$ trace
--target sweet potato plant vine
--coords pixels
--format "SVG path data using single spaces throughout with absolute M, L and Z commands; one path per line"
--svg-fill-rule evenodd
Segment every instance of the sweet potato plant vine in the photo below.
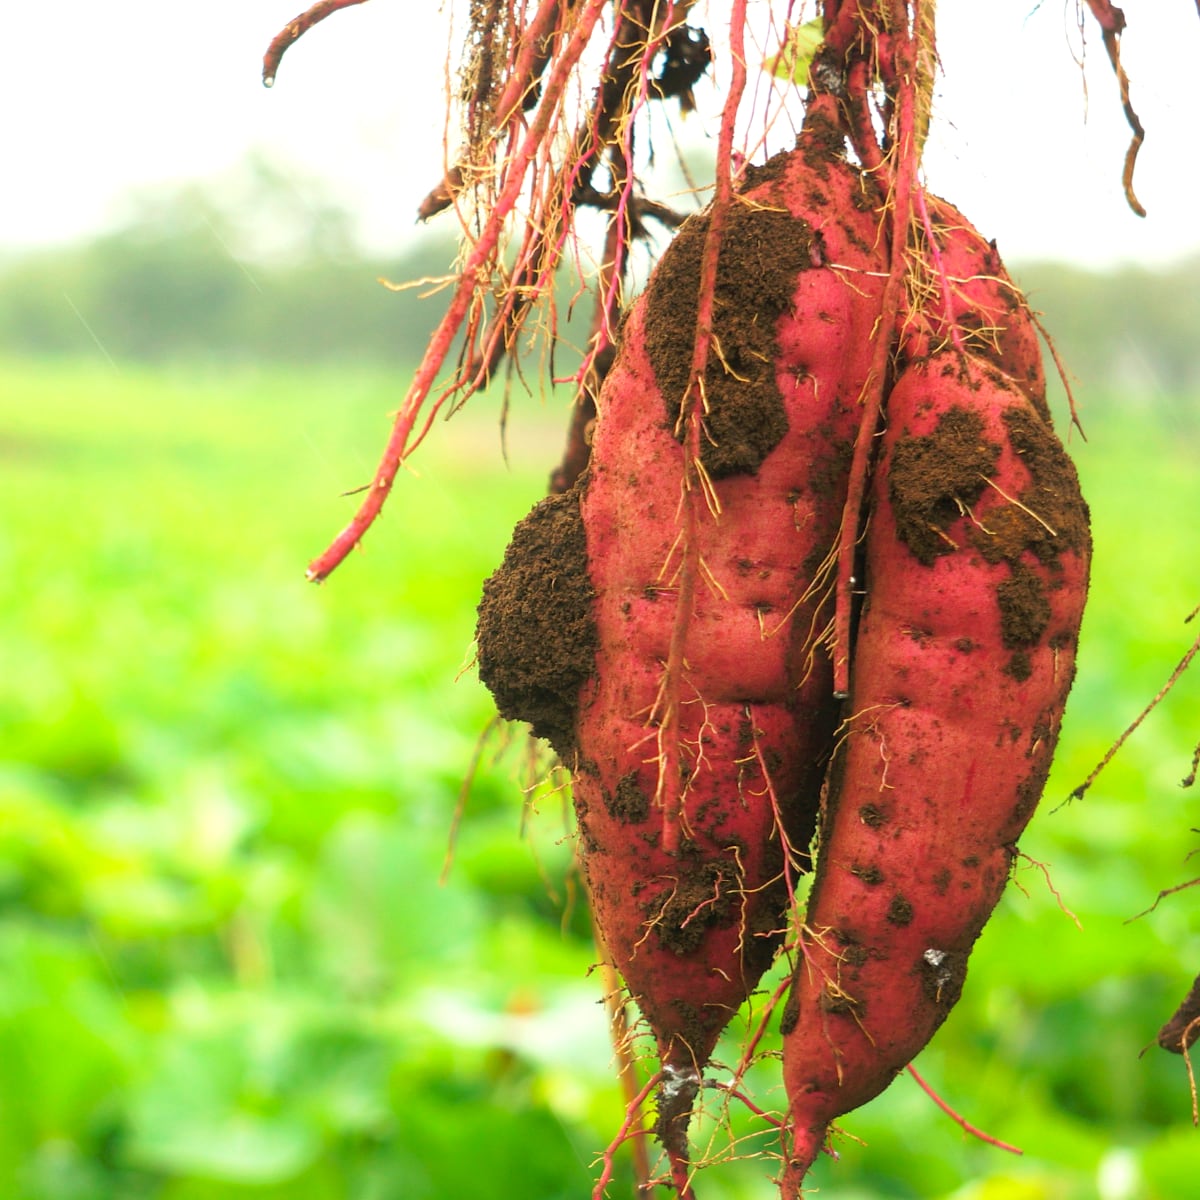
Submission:
M 571 774 L 581 862 L 603 959 L 641 1015 L 657 1056 L 599 1166 L 594 1195 L 603 1196 L 621 1143 L 645 1144 L 642 1107 L 653 1095 L 663 1183 L 691 1197 L 698 1165 L 688 1137 L 693 1108 L 708 1088 L 778 1129 L 781 1194 L 798 1196 L 835 1120 L 883 1090 L 927 1042 L 962 992 L 970 951 L 998 900 L 1045 781 L 1071 681 L 1091 553 L 1087 508 L 1046 406 L 1037 322 L 991 244 L 951 203 L 927 191 L 920 166 L 938 60 L 933 0 L 835 0 L 758 6 L 768 28 L 748 38 L 747 0 L 700 6 L 689 0 L 471 0 L 454 108 L 461 132 L 418 215 L 454 214 L 464 237 L 444 314 L 408 389 L 380 465 L 352 521 L 308 569 L 321 581 L 360 543 L 437 414 L 489 385 L 506 360 L 518 365 L 534 320 L 556 337 L 552 282 L 576 245 L 579 209 L 604 213 L 606 232 L 597 270 L 583 278 L 594 314 L 563 451 L 547 496 L 520 524 L 479 605 L 478 668 L 504 717 L 526 721 Z M 724 91 L 709 205 L 689 218 L 643 192 L 637 177 L 655 105 L 687 109 L 714 56 Z M 1134 211 L 1133 167 L 1142 134 L 1118 51 L 1125 18 L 1106 0 L 1091 0 L 1133 134 L 1123 180 Z M 750 1095 L 746 1078 L 770 1022 L 782 1030 L 785 1107 L 769 1112 Z M 709 1066 L 718 1036 L 782 955 L 786 982 L 754 1009 L 738 1061 Z M 675 234 L 639 297 L 626 297 L 631 249 L 651 224 Z M 263 81 L 273 84 L 286 48 L 324 17 L 363 0 L 324 0 L 288 24 L 267 50 Z M 744 137 L 747 106 L 763 129 L 794 127 L 792 146 L 771 157 Z M 1188 1008 L 1169 1039 L 1186 1049 L 1196 1029 Z

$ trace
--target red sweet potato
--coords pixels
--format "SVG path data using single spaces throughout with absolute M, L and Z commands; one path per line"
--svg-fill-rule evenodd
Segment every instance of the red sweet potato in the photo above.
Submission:
M 696 268 L 705 225 L 698 221 L 671 246 L 645 299 L 628 318 L 616 364 L 601 392 L 591 471 L 581 498 L 600 651 L 579 711 L 574 787 L 592 905 L 612 956 L 656 1035 L 664 1068 L 693 1075 L 775 952 L 786 902 L 777 820 L 802 853 L 809 843 L 833 719 L 828 660 L 816 643 L 828 616 L 817 578 L 832 545 L 844 498 L 844 467 L 868 365 L 870 333 L 877 314 L 876 217 L 857 175 L 819 140 L 813 123 L 798 149 L 746 193 L 728 229 L 717 281 L 717 335 L 721 359 L 708 374 L 705 463 L 720 510 L 697 534 L 708 584 L 698 589 L 687 629 L 685 693 L 678 732 L 685 776 L 678 850 L 654 805 L 660 767 L 649 717 L 655 708 L 679 601 L 673 583 L 684 454 L 674 429 L 691 350 Z
M 1074 469 L 1042 412 L 1018 384 L 989 361 L 943 350 L 904 369 L 887 398 L 886 425 L 874 478 L 864 564 L 865 601 L 851 657 L 851 692 L 822 817 L 817 864 L 792 990 L 784 1015 L 784 1072 L 793 1138 L 783 1177 L 783 1196 L 794 1197 L 831 1121 L 877 1095 L 929 1040 L 960 995 L 969 952 L 1005 887 L 1018 839 L 1041 794 L 1071 682 L 1090 559 L 1089 523 Z
M 842 155 L 842 141 L 824 102 L 814 105 L 796 150 L 753 172 L 730 212 L 716 281 L 715 352 L 705 379 L 705 440 L 700 457 L 717 511 L 706 512 L 695 533 L 703 577 L 681 622 L 686 637 L 677 730 L 681 804 L 676 817 L 660 807 L 659 693 L 681 602 L 677 579 L 686 452 L 677 431 L 695 335 L 700 257 L 709 222 L 705 213 L 686 223 L 623 325 L 618 354 L 600 393 L 590 466 L 573 491 L 542 503 L 519 527 L 502 569 L 486 585 L 479 626 L 479 666 L 504 715 L 531 720 L 571 768 L 583 863 L 595 918 L 607 949 L 655 1035 L 667 1083 L 660 1095 L 660 1135 L 679 1153 L 699 1076 L 719 1034 L 773 958 L 788 916 L 784 836 L 803 861 L 815 824 L 819 790 L 837 716 L 822 635 L 831 613 L 826 569 L 846 495 L 846 465 L 857 425 L 883 280 L 875 204 L 867 183 Z

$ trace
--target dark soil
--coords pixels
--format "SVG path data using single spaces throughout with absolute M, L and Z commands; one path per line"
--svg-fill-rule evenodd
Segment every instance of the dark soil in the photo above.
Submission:
M 710 926 L 726 924 L 741 915 L 737 901 L 741 894 L 740 884 L 732 869 L 713 861 L 697 863 L 692 868 L 684 861 L 671 898 L 659 910 L 657 898 L 647 906 L 647 915 L 654 920 L 654 929 L 663 946 L 681 955 L 691 954 L 699 949 Z
M 1001 613 L 1001 632 L 1004 645 L 1007 649 L 1036 645 L 1040 640 L 1051 617 L 1051 609 L 1041 577 L 1029 567 L 1018 561 L 1012 565 L 1012 576 L 997 586 L 997 596 Z
M 1046 633 L 1052 610 L 1048 592 L 1057 586 L 1058 561 L 1062 553 L 1090 556 L 1089 512 L 1081 497 L 1076 470 L 1051 427 L 1015 393 L 1002 414 L 1009 445 L 1032 476 L 1019 495 L 987 510 L 985 528 L 973 524 L 968 533 L 971 545 L 990 564 L 1007 563 L 1011 574 L 996 587 L 1003 645 L 1013 652 L 1004 670 L 1019 682 L 1029 678 L 1032 669 L 1027 650 L 1039 644 Z M 901 438 L 894 451 L 887 481 L 899 537 L 922 563 L 930 566 L 937 557 L 959 549 L 948 531 L 981 496 L 995 470 L 1001 447 L 985 439 L 983 418 L 963 405 L 949 409 L 929 436 Z
M 891 902 L 886 917 L 889 922 L 898 926 L 905 926 L 911 923 L 913 916 L 913 906 L 906 898 L 900 895 L 895 895 Z
M 593 591 L 587 571 L 586 538 L 579 507 L 579 492 L 574 490 L 542 500 L 517 526 L 500 567 L 485 583 L 478 611 L 477 635 L 479 676 L 491 691 L 503 718 L 529 722 L 535 735 L 548 739 L 565 762 L 574 749 L 579 688 L 593 672 L 598 640 L 592 613 Z
M 960 997 L 966 974 L 966 955 L 935 949 L 926 949 L 920 965 L 922 989 L 928 998 L 946 1012 L 955 1005 Z
M 994 471 L 1001 447 L 984 439 L 984 421 L 978 414 L 963 407 L 953 407 L 943 414 L 934 432 L 928 436 L 904 438 L 897 443 L 888 476 L 889 494 L 894 510 L 898 536 L 924 566 L 932 565 L 937 557 L 958 548 L 945 532 L 963 515 L 960 504 L 971 505 L 977 501 Z
M 637 824 L 645 822 L 650 814 L 650 800 L 637 782 L 637 771 L 630 771 L 619 780 L 614 795 L 604 794 L 605 803 L 611 815 L 624 824 Z
M 1025 550 L 1034 553 L 1041 562 L 1052 563 L 1066 550 L 1087 557 L 1091 547 L 1089 510 L 1081 498 L 1076 468 L 1050 425 L 1020 405 L 1011 406 L 1002 414 L 1011 445 L 1033 478 L 1017 498 L 1025 508 L 1010 504 L 990 511 L 987 523 L 990 534 L 978 536 L 977 546 L 990 562 L 1013 561 Z
M 784 404 L 775 381 L 776 322 L 791 306 L 797 273 L 814 265 L 814 235 L 810 225 L 786 212 L 757 208 L 735 199 L 725 230 L 718 267 L 714 306 L 714 342 L 704 380 L 708 409 L 700 460 L 712 478 L 754 472 L 789 430 Z M 676 426 L 690 379 L 695 335 L 701 259 L 709 227 L 707 213 L 686 222 L 656 268 L 646 296 L 646 347 L 671 425 Z

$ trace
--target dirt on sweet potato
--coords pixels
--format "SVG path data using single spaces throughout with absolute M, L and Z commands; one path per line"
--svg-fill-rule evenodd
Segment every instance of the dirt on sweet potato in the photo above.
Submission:
M 501 716 L 529 722 L 535 735 L 548 739 L 564 762 L 572 755 L 575 739 L 575 721 L 580 686 L 593 672 L 598 640 L 591 606 L 593 593 L 588 574 L 585 536 L 576 488 L 564 494 L 545 498 L 517 525 L 500 567 L 485 583 L 478 611 L 477 639 L 479 676 L 492 692 Z
M 798 272 L 820 264 L 822 255 L 810 224 L 784 211 L 771 210 L 742 198 L 730 211 L 718 267 L 714 307 L 714 348 L 704 380 L 707 409 L 701 460 L 712 479 L 755 471 L 788 431 L 788 418 L 775 378 L 777 319 L 791 307 Z M 645 346 L 672 426 L 677 422 L 690 375 L 697 310 L 701 259 L 709 226 L 707 214 L 689 219 L 660 263 L 646 294 Z

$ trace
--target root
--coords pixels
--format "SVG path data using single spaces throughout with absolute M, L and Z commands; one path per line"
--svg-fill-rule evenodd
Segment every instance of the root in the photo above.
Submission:
M 767 1029 L 768 1024 L 775 1010 L 791 986 L 793 972 L 789 971 L 773 992 L 744 1047 L 738 1063 L 732 1074 L 732 1079 L 728 1087 L 732 1091 L 741 1088 L 744 1077 L 757 1056 L 758 1047 Z
M 308 578 L 321 582 L 358 546 L 384 507 L 398 474 L 440 414 L 450 415 L 505 370 L 518 377 L 530 327 L 549 339 L 551 370 L 559 325 L 552 292 L 581 207 L 603 214 L 606 235 L 598 264 L 579 268 L 579 296 L 590 292 L 594 307 L 561 462 L 551 476 L 550 491 L 564 494 L 589 465 L 591 431 L 626 297 L 631 253 L 649 221 L 674 230 L 683 214 L 637 193 L 634 167 L 646 154 L 637 117 L 654 101 L 677 96 L 683 111 L 710 58 L 707 36 L 684 25 L 693 0 L 523 0 L 521 6 L 478 0 L 471 6 L 477 40 L 463 74 L 464 148 L 444 157 L 442 175 L 419 208 L 422 221 L 453 211 L 466 239 L 455 272 L 437 283 L 448 305 L 398 410 L 384 454 L 353 518 L 309 568 Z M 811 92 L 837 111 L 841 142 L 848 143 L 881 206 L 881 299 L 837 539 L 811 584 L 777 624 L 758 613 L 763 639 L 803 620 L 805 679 L 826 649 L 833 659 L 835 696 L 850 696 L 854 607 L 862 594 L 856 570 L 889 388 L 914 330 L 962 354 L 999 343 L 998 329 L 961 326 L 954 314 L 962 280 L 952 278 L 919 171 L 929 120 L 934 68 L 933 0 L 821 0 L 826 38 L 811 67 Z M 738 759 L 740 802 L 770 805 L 782 857 L 773 879 L 747 887 L 742 854 L 735 847 L 736 871 L 716 878 L 700 898 L 675 883 L 634 951 L 660 922 L 696 933 L 734 885 L 743 902 L 742 940 L 755 937 L 745 917 L 751 891 L 786 891 L 792 917 L 770 913 L 770 946 L 784 939 L 788 975 L 753 1014 L 730 1080 L 702 1079 L 699 1065 L 661 1045 L 662 1066 L 641 1083 L 646 1037 L 604 946 L 599 945 L 604 992 L 625 1106 L 624 1122 L 602 1156 L 592 1200 L 600 1200 L 614 1177 L 616 1155 L 628 1141 L 640 1193 L 667 1182 L 682 1200 L 693 1197 L 687 1126 L 701 1090 L 720 1096 L 724 1118 L 735 1101 L 780 1135 L 794 1192 L 826 1142 L 827 1127 L 805 1129 L 757 1104 L 745 1085 L 776 1009 L 797 981 L 814 986 L 830 1012 L 849 1013 L 870 1042 L 855 999 L 840 984 L 847 953 L 832 929 L 804 926 L 799 911 L 808 850 L 791 841 L 750 704 L 746 706 L 753 751 Z M 700 263 L 694 335 L 676 431 L 684 449 L 677 536 L 657 588 L 675 607 L 657 695 L 640 732 L 656 768 L 662 851 L 674 855 L 688 847 L 687 788 L 704 763 L 706 715 L 697 734 L 688 654 L 702 589 L 722 590 L 700 549 L 704 524 L 721 518 L 720 498 L 701 456 L 710 437 L 705 382 L 710 363 L 739 378 L 713 331 L 717 272 L 743 158 L 733 144 L 747 83 L 745 36 L 748 0 L 729 0 L 730 76 L 717 143 L 715 188 Z M 1135 160 L 1144 136 L 1119 53 L 1125 17 L 1107 0 L 1087 0 L 1101 28 L 1132 134 L 1123 176 L 1128 203 L 1144 216 L 1133 189 Z M 264 55 L 263 83 L 273 85 L 284 53 L 314 24 L 363 0 L 320 0 L 281 30 Z M 1200 978 L 1159 1039 L 1185 1058 L 1196 1111 L 1196 1083 L 1188 1050 L 1200 1036 Z M 835 733 L 834 756 L 851 734 L 865 734 L 880 757 L 879 791 L 889 788 L 888 763 L 902 748 L 884 741 L 872 708 L 849 715 Z M 1071 798 L 1078 798 L 1200 651 L 1198 638 L 1168 681 Z M 484 742 L 475 748 L 451 826 L 443 877 L 447 874 Z M 910 1066 L 914 1080 L 962 1129 L 990 1144 L 1017 1154 L 1021 1151 L 981 1132 L 949 1107 Z M 746 139 L 758 150 L 789 114 L 748 102 L 762 128 Z M 648 1135 L 656 1131 L 664 1147 L 667 1177 L 655 1180 Z M 1055 536 L 1050 524 L 987 478 L 983 481 Z M 853 289 L 852 271 L 814 253 L 812 266 L 828 266 Z M 657 1123 L 651 1130 L 643 1106 L 658 1089 Z M 602 61 L 592 89 L 580 63 Z M 1031 860 L 1068 916 L 1044 865 Z M 1184 786 L 1194 784 L 1200 759 L 1199 744 Z M 1161 892 L 1155 905 L 1200 879 Z M 1066 374 L 1051 341 L 1045 339 L 1065 384 Z M 1068 384 L 1072 422 L 1080 423 Z
M 1080 418 L 1074 393 L 1066 366 L 1060 355 L 1056 345 L 1040 318 L 1029 305 L 1022 293 L 1020 299 L 1026 313 L 1034 325 L 1050 353 L 1058 377 L 1063 386 L 1067 398 L 1072 427 L 1076 430 L 1084 441 L 1088 440 Z
M 662 813 L 664 850 L 675 854 L 680 848 L 683 792 L 680 782 L 680 695 L 686 650 L 700 571 L 699 531 L 702 505 L 707 512 L 706 491 L 698 469 L 703 441 L 703 385 L 712 346 L 717 267 L 733 194 L 732 157 L 735 121 L 747 78 L 744 49 L 744 30 L 747 0 L 733 0 L 730 27 L 732 78 L 723 112 L 717 152 L 716 189 L 701 261 L 695 339 L 687 392 L 681 400 L 678 433 L 682 434 L 684 449 L 684 472 L 682 500 L 681 557 L 674 619 L 657 711 L 659 768 L 655 802 Z
M 274 85 L 282 58 L 288 49 L 313 26 L 340 9 L 363 3 L 366 0 L 320 0 L 303 13 L 296 17 L 285 26 L 270 43 L 263 60 L 262 80 L 265 87 L 270 88 Z
M 1192 1118 L 1194 1126 L 1200 1126 L 1200 1104 L 1198 1100 L 1196 1079 L 1189 1051 L 1185 1048 L 1183 1055 L 1188 1075 L 1192 1104 Z M 1200 1016 L 1190 1023 L 1184 1036 L 1200 1027 Z
M 1001 1140 L 987 1133 L 970 1123 L 941 1098 L 910 1063 L 906 1069 L 918 1085 L 940 1110 L 950 1117 L 968 1134 L 987 1144 L 1019 1156 L 1023 1155 L 1022 1149 Z
M 1185 654 L 1157 693 L 1119 736 L 1083 782 L 1070 793 L 1068 800 L 1080 800 L 1100 774 L 1129 738 L 1172 689 L 1200 651 L 1200 638 L 1199 636 Z M 1200 761 L 1200 746 L 1193 761 L 1193 780 L 1196 761 Z M 1193 613 L 1187 620 L 1192 620 Z
M 951 302 L 952 290 L 940 247 L 932 225 L 923 189 L 917 187 L 914 199 L 914 206 L 925 238 L 925 242 L 932 264 L 934 275 L 939 285 L 939 296 L 942 308 L 942 323 L 948 328 L 950 341 L 954 348 L 961 353 L 966 352 L 962 333 L 954 317 Z
M 796 911 L 795 875 L 801 872 L 801 863 L 807 858 L 807 854 L 800 851 L 792 843 L 783 818 L 782 810 L 758 736 L 754 721 L 753 706 L 747 705 L 745 710 L 750 729 L 754 757 L 764 780 L 764 784 L 771 806 L 775 829 L 780 841 L 783 859 L 784 880 L 788 898 L 789 911 Z
M 1191 765 L 1189 772 L 1180 782 L 1180 786 L 1184 788 L 1189 788 L 1195 785 L 1198 769 L 1200 769 L 1200 744 L 1198 744 L 1192 756 Z
M 613 1171 L 613 1156 L 624 1140 L 631 1143 L 635 1177 L 639 1193 L 649 1194 L 651 1171 L 644 1126 L 634 1130 L 633 1126 L 639 1120 L 642 1104 L 657 1081 L 657 1076 L 653 1077 L 640 1089 L 637 1082 L 637 1060 L 633 1052 L 634 1032 L 628 1019 L 627 998 L 611 960 L 611 955 L 598 928 L 593 925 L 593 932 L 601 962 L 605 1005 L 608 1013 L 613 1046 L 618 1065 L 618 1075 L 626 1100 L 626 1119 L 621 1131 L 605 1152 L 604 1162 L 607 1176 L 598 1182 L 594 1195 L 600 1196 Z
M 1161 901 L 1170 896 L 1200 885 L 1200 878 L 1196 878 L 1160 891 L 1156 898 L 1148 908 L 1125 921 L 1126 924 L 1139 920 L 1156 910 Z
M 834 628 L 833 693 L 839 699 L 849 695 L 850 644 L 855 573 L 855 550 L 859 539 L 876 434 L 882 415 L 895 334 L 890 315 L 904 313 L 903 299 L 910 274 L 909 245 L 921 185 L 918 177 L 920 158 L 920 112 L 927 111 L 928 99 L 919 96 L 918 61 L 922 54 L 917 35 L 901 27 L 892 31 L 891 61 L 879 60 L 878 71 L 894 83 L 888 94 L 888 132 L 892 142 L 885 157 L 881 148 L 877 174 L 887 185 L 890 246 L 890 267 L 880 309 L 887 324 L 876 330 L 874 356 L 861 399 L 862 412 L 849 473 L 849 488 L 840 527 Z M 864 22 L 860 35 L 868 44 L 878 46 L 866 19 L 882 13 L 867 13 L 865 0 L 861 4 L 845 3 L 838 17 Z M 927 8 L 931 0 L 914 0 L 915 27 L 922 28 L 921 8 Z M 850 134 L 861 154 L 856 136 L 866 136 L 856 125 Z
M 439 882 L 443 887 L 448 880 L 452 867 L 462 820 L 466 807 L 482 758 L 484 750 L 491 738 L 504 724 L 503 719 L 497 714 L 491 718 L 477 738 L 468 766 L 460 787 L 447 839 L 447 847 Z
M 1065 903 L 1061 894 L 1052 882 L 1047 864 L 1034 859 L 1026 853 L 1017 850 L 1016 857 L 1024 860 L 1042 873 L 1048 889 L 1055 899 L 1060 910 L 1071 919 L 1078 929 L 1082 932 L 1083 927 L 1078 917 Z
M 1106 0 L 1087 0 L 1088 5 L 1101 28 L 1105 48 L 1117 79 L 1123 111 L 1133 135 L 1124 160 L 1122 181 L 1127 203 L 1136 216 L 1145 217 L 1146 212 L 1133 191 L 1133 177 L 1137 156 L 1145 137 L 1145 132 L 1140 120 L 1131 103 L 1129 81 L 1120 60 L 1120 38 L 1126 24 L 1123 11 Z
M 628 1140 L 637 1139 L 634 1145 L 642 1144 L 641 1154 L 645 1155 L 644 1140 L 649 1132 L 644 1128 L 636 1127 L 641 1118 L 642 1105 L 661 1081 L 662 1073 L 657 1071 L 633 1096 L 627 1105 L 625 1118 L 618 1132 L 603 1153 L 601 1160 L 602 1168 L 592 1191 L 592 1200 L 604 1200 L 605 1191 L 614 1174 L 616 1153 Z M 644 1182 L 639 1169 L 639 1190 L 647 1191 L 649 1184 L 647 1168 L 647 1177 Z

